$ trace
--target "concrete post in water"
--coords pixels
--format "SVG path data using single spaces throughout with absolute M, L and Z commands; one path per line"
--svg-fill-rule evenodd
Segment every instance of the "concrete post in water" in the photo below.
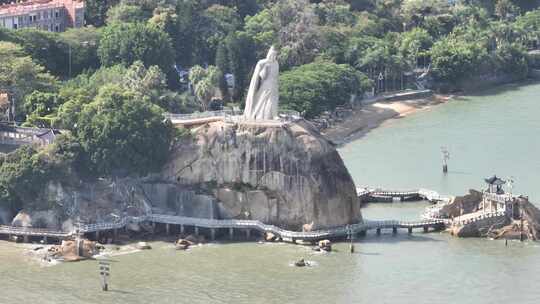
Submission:
M 110 270 L 110 262 L 106 260 L 101 260 L 98 265 L 99 265 L 100 276 L 101 278 L 102 291 L 108 291 L 108 282 Z
M 443 173 L 447 174 L 448 172 L 448 161 L 450 158 L 450 154 L 447 148 L 447 147 L 442 146 L 441 149 L 443 160 Z
M 413 230 L 413 228 L 412 227 L 408 227 L 408 233 L 411 234 L 412 234 Z
M 379 235 L 381 234 L 381 228 L 376 228 L 376 234 Z
M 234 239 L 234 230 L 231 226 L 231 228 L 229 228 L 229 239 L 232 240 Z
M 423 229 L 424 233 L 427 233 L 429 230 L 429 226 L 428 225 L 424 225 Z
M 524 240 L 524 223 L 523 214 L 523 210 L 521 210 L 520 223 L 520 241 L 523 242 Z
M 392 232 L 393 234 L 397 234 L 397 226 L 393 226 L 392 228 Z

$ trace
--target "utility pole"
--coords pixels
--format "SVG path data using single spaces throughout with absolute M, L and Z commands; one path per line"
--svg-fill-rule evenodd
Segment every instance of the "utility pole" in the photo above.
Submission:
M 442 156 L 443 166 L 443 173 L 446 174 L 448 173 L 448 161 L 450 158 L 450 154 L 447 148 L 447 147 L 442 146 L 444 147 L 441 147 Z

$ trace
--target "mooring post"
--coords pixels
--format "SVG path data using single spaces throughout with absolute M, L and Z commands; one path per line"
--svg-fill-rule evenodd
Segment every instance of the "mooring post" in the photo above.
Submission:
M 232 240 L 234 239 L 234 228 L 230 227 L 232 228 L 229 228 L 229 239 Z
M 376 228 L 376 234 L 379 235 L 381 234 L 381 228 Z
M 447 148 L 445 147 L 441 147 L 442 156 L 443 160 L 443 173 L 447 174 L 448 172 L 448 161 L 450 158 L 450 154 Z
M 397 226 L 393 226 L 392 228 L 392 232 L 393 234 L 397 234 Z
M 429 230 L 429 226 L 428 225 L 424 225 L 423 229 L 424 233 L 427 233 Z
M 408 233 L 411 234 L 412 234 L 413 230 L 413 228 L 412 227 L 408 227 Z

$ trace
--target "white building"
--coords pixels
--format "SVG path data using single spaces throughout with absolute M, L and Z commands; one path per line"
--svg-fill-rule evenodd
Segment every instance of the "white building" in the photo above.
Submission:
M 85 5 L 84 0 L 29 0 L 23 2 L 6 4 L 0 5 L 0 27 L 12 29 L 29 28 L 34 28 L 54 32 L 61 32 L 66 30 L 66 28 L 72 27 L 79 28 L 84 26 L 84 19 Z

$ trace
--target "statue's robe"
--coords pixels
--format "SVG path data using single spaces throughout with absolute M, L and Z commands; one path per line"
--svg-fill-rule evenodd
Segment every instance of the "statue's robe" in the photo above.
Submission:
M 276 61 L 265 59 L 258 62 L 253 75 L 246 100 L 246 105 L 244 113 L 244 117 L 249 120 L 272 120 L 278 117 L 279 95 L 279 87 L 278 83 L 279 77 L 279 65 Z

